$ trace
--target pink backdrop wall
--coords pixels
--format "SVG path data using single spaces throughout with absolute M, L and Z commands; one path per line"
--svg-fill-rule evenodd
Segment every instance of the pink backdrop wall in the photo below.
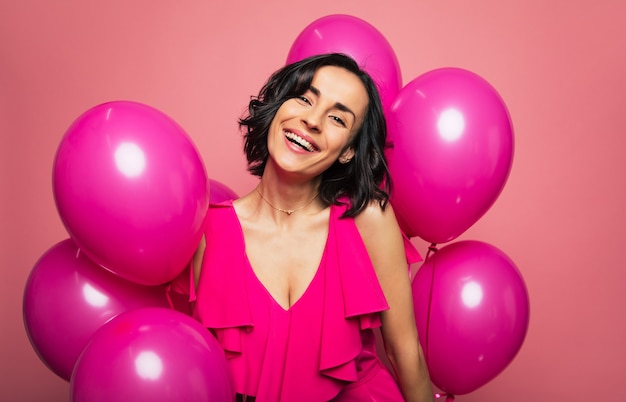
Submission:
M 484 77 L 500 92 L 510 110 L 516 132 L 516 154 L 510 179 L 494 207 L 459 239 L 478 239 L 497 246 L 515 261 L 525 278 L 531 299 L 531 321 L 526 341 L 519 355 L 500 376 L 472 394 L 456 397 L 463 402 L 518 402 L 555 400 L 588 401 L 618 393 L 626 376 L 626 320 L 623 309 L 626 304 L 626 256 L 624 252 L 626 213 L 626 139 L 623 119 L 626 100 L 626 5 L 622 0 L 421 1 L 417 0 L 353 1 L 322 0 L 306 2 L 284 0 L 215 2 L 192 0 L 182 2 L 137 0 L 84 1 L 4 0 L 0 5 L 0 148 L 1 177 L 0 240 L 0 401 L 67 401 L 70 387 L 42 364 L 27 341 L 21 314 L 22 291 L 28 274 L 40 255 L 67 235 L 56 212 L 52 195 L 51 170 L 56 148 L 66 128 L 81 112 L 104 101 L 126 99 L 147 103 L 169 114 L 189 132 L 201 151 L 210 176 L 243 194 L 256 183 L 246 172 L 236 122 L 250 95 L 256 92 L 269 73 L 281 65 L 295 36 L 311 21 L 327 14 L 347 13 L 369 21 L 389 39 L 399 59 L 405 83 L 428 70 L 451 65 L 468 69 Z

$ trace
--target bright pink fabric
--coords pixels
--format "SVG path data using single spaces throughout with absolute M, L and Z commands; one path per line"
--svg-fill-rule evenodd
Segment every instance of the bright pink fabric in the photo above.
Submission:
M 397 385 L 376 354 L 375 340 L 372 329 L 380 326 L 379 312 L 389 309 L 366 250 L 352 218 L 338 219 L 345 207 L 331 206 L 328 239 L 318 270 L 306 291 L 292 307 L 286 310 L 275 301 L 256 276 L 246 256 L 243 233 L 231 201 L 210 207 L 206 235 L 207 243 L 197 292 L 194 316 L 215 334 L 226 353 L 237 393 L 256 397 L 256 402 L 327 401 L 403 401 Z M 419 254 L 406 238 L 407 262 L 419 261 Z

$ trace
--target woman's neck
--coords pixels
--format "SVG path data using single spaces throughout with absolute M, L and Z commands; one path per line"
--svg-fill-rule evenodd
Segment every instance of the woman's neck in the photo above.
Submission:
M 319 195 L 318 189 L 319 185 L 311 181 L 302 183 L 293 181 L 287 182 L 277 180 L 271 176 L 264 175 L 259 182 L 255 190 L 260 199 L 269 207 L 275 211 L 291 216 L 294 213 L 305 210 L 314 205 Z

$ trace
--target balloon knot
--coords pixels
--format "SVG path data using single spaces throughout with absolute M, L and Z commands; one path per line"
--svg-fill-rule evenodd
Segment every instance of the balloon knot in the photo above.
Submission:
M 427 260 L 430 256 L 438 251 L 437 244 L 432 242 L 428 248 L 428 252 L 427 252 L 425 260 Z

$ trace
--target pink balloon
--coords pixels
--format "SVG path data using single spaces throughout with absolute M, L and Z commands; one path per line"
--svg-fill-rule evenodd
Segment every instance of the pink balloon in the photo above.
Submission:
M 525 338 L 529 321 L 529 298 L 522 276 L 510 258 L 494 246 L 478 241 L 462 241 L 445 246 L 427 259 L 418 271 L 412 285 L 417 327 L 432 381 L 440 389 L 450 394 L 460 395 L 469 393 L 489 382 L 507 367 L 519 351 Z
M 386 151 L 394 184 L 391 199 L 402 228 L 409 237 L 418 236 L 431 243 L 444 243 L 453 240 L 474 224 L 493 204 L 503 188 L 511 169 L 514 145 L 512 125 L 504 102 L 492 86 L 476 74 L 457 68 L 444 68 L 431 71 L 415 79 L 401 89 L 389 112 L 390 139 L 394 146 Z
M 26 330 L 31 344 L 42 361 L 57 375 L 68 381 L 79 355 L 95 332 L 108 321 L 123 312 L 138 308 L 151 306 L 169 307 L 164 287 L 148 287 L 127 281 L 99 267 L 82 253 L 71 239 L 65 239 L 52 247 L 37 261 L 28 278 L 23 295 L 23 317 Z
M 292 45 L 287 58 L 288 64 L 316 55 L 336 52 L 345 54 L 352 57 L 359 65 L 365 71 L 371 76 L 378 88 L 384 108 L 389 106 L 400 89 L 402 84 L 401 72 L 397 58 L 393 49 L 387 40 L 377 29 L 367 22 L 354 16 L 336 14 L 326 16 L 318 19 L 309 24 L 298 36 Z
M 193 142 L 176 122 L 161 112 L 149 106 L 134 102 L 114 101 L 97 106 L 85 112 L 70 126 L 60 144 L 54 163 L 53 182 L 54 194 L 58 212 L 71 236 L 85 253 L 98 264 L 128 280 L 147 285 L 162 284 L 176 277 L 190 260 L 202 235 L 204 218 L 208 209 L 209 187 L 205 167 Z
M 210 188 L 210 203 L 219 203 L 225 201 L 238 199 L 239 197 L 236 192 L 224 184 L 216 180 L 209 178 Z
M 233 402 L 235 396 L 224 353 L 216 339 L 199 322 L 184 314 L 174 310 L 155 308 L 144 308 L 121 314 L 97 331 L 77 362 L 70 383 L 71 401 L 76 402 L 88 402 L 191 401 Z

